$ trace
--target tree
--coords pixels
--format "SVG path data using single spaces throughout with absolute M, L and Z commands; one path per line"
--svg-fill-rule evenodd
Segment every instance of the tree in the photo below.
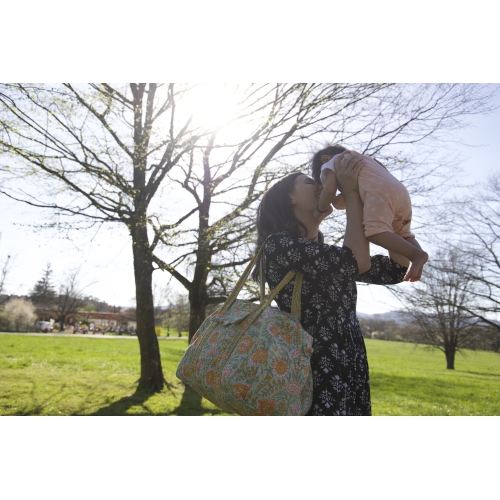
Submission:
M 462 254 L 462 258 L 476 264 L 472 267 L 460 270 L 469 280 L 473 280 L 475 285 L 471 292 L 476 300 L 463 306 L 465 312 L 472 315 L 483 323 L 500 332 L 500 262 L 500 174 L 493 175 L 482 185 L 477 187 L 472 197 L 461 201 L 459 205 L 460 209 L 455 212 L 459 241 L 455 248 Z
M 186 296 L 181 294 L 175 294 L 171 297 L 170 302 L 162 323 L 165 328 L 167 328 L 167 335 L 170 336 L 170 329 L 173 328 L 177 329 L 178 336 L 181 337 L 181 332 L 189 329 L 189 303 Z
M 5 305 L 3 313 L 3 320 L 7 325 L 7 327 L 18 332 L 22 330 L 26 330 L 33 327 L 37 317 L 35 313 L 35 307 L 31 302 L 24 299 L 12 299 Z
M 165 384 L 155 329 L 152 290 L 153 255 L 148 233 L 148 221 L 153 214 L 152 203 L 168 173 L 204 134 L 201 128 L 193 125 L 188 103 L 182 110 L 177 109 L 192 86 L 186 85 L 133 83 L 128 86 L 94 85 L 41 85 L 3 84 L 0 90 L 0 146 L 5 154 L 0 168 L 7 177 L 1 191 L 12 198 L 34 206 L 49 209 L 58 217 L 57 227 L 86 227 L 107 223 L 119 223 L 126 227 L 131 237 L 136 293 L 138 334 L 141 357 L 141 371 L 138 390 L 159 391 Z M 180 222 L 191 214 L 180 215 Z M 34 179 L 30 186 L 25 179 Z
M 311 145 L 327 138 L 381 159 L 406 185 L 413 195 L 429 195 L 443 186 L 442 180 L 451 158 L 444 160 L 437 153 L 436 144 L 453 130 L 463 126 L 463 116 L 487 110 L 490 94 L 481 87 L 458 85 L 436 85 L 294 84 L 260 88 L 240 92 L 235 106 L 247 122 L 251 120 L 253 127 L 237 129 L 234 120 L 220 126 L 200 141 L 180 163 L 181 168 L 170 171 L 169 176 L 178 187 L 178 192 L 170 191 L 170 199 L 186 207 L 185 212 L 197 214 L 179 221 L 173 228 L 160 224 L 153 216 L 150 220 L 155 230 L 153 261 L 162 269 L 170 273 L 188 291 L 190 306 L 190 340 L 205 318 L 207 305 L 221 303 L 238 278 L 238 270 L 249 261 L 255 245 L 255 208 L 260 198 L 272 181 L 288 172 L 307 169 Z M 343 232 L 343 216 L 329 220 L 329 239 L 338 242 Z M 401 148 L 415 146 L 413 157 L 403 156 Z M 427 198 L 423 206 L 430 211 L 436 207 Z M 429 145 L 433 148 L 434 158 L 427 156 Z
M 454 249 L 438 250 L 426 267 L 427 269 L 420 282 L 410 289 L 399 289 L 397 295 L 403 303 L 420 328 L 419 333 L 426 343 L 431 345 L 445 353 L 447 369 L 454 369 L 455 354 L 462 349 L 469 348 L 475 349 L 477 343 L 477 337 L 485 332 L 483 327 L 478 324 L 473 314 L 467 311 L 475 307 L 477 284 L 467 271 L 471 267 L 475 267 L 475 261 L 464 259 L 464 253 Z
M 0 273 L 0 295 L 3 293 L 7 279 L 10 270 L 11 258 L 9 254 L 1 266 Z
M 50 263 L 47 263 L 44 271 L 41 278 L 37 281 L 30 295 L 30 299 L 35 305 L 43 307 L 48 307 L 54 305 L 56 299 L 56 295 L 55 288 L 52 282 L 52 277 L 53 271 Z
M 60 327 L 60 332 L 64 331 L 64 326 L 68 315 L 79 310 L 79 308 L 84 304 L 84 288 L 80 287 L 78 283 L 78 279 L 79 269 L 70 271 L 63 281 L 60 286 L 59 293 L 56 300 L 56 309 L 58 316 L 58 320 Z
M 11 256 L 7 255 L 6 259 L 4 261 L 0 266 L 0 296 L 2 295 L 5 289 L 6 284 L 9 273 L 11 269 L 12 261 Z M 8 297 L 0 300 L 0 304 L 6 301 Z M 0 234 L 0 241 L 1 239 L 1 232 Z

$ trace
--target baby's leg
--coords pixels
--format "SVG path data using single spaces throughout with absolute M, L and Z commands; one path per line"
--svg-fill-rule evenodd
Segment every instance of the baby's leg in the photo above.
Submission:
M 384 232 L 366 237 L 369 241 L 390 251 L 403 256 L 410 260 L 411 264 L 404 278 L 404 281 L 418 281 L 421 276 L 423 267 L 428 259 L 428 254 L 422 250 L 415 238 L 411 238 L 405 239 L 398 235 L 392 232 Z

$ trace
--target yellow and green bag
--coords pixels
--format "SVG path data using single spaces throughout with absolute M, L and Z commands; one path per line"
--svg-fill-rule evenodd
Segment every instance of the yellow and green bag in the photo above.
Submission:
M 236 299 L 260 254 L 260 250 L 247 268 L 223 306 L 203 322 L 186 351 L 177 369 L 176 376 L 201 395 L 222 409 L 244 415 L 305 415 L 312 404 L 312 376 L 310 365 L 313 338 L 300 325 L 300 294 L 303 275 L 291 270 L 266 299 L 262 262 L 260 269 L 261 290 L 260 295 L 260 304 Z M 269 306 L 281 289 L 295 277 L 292 301 L 292 315 Z

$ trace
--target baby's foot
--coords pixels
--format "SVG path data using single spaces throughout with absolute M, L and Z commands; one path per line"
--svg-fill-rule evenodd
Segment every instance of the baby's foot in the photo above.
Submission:
M 419 251 L 411 260 L 411 264 L 403 280 L 413 282 L 420 280 L 422 273 L 423 267 L 428 260 L 428 254 L 423 251 Z

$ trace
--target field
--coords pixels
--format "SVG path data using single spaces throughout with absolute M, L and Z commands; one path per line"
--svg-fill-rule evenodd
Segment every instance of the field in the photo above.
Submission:
M 0 335 L 0 415 L 223 415 L 227 414 L 182 385 L 175 377 L 175 369 L 187 345 L 186 339 L 175 340 L 159 339 L 164 373 L 171 387 L 156 395 L 135 393 L 135 385 L 139 375 L 139 354 L 137 338 L 88 338 L 20 335 Z M 500 415 L 500 354 L 480 351 L 457 355 L 454 371 L 446 370 L 444 356 L 441 352 L 412 344 L 375 340 L 367 340 L 372 386 L 373 415 Z

